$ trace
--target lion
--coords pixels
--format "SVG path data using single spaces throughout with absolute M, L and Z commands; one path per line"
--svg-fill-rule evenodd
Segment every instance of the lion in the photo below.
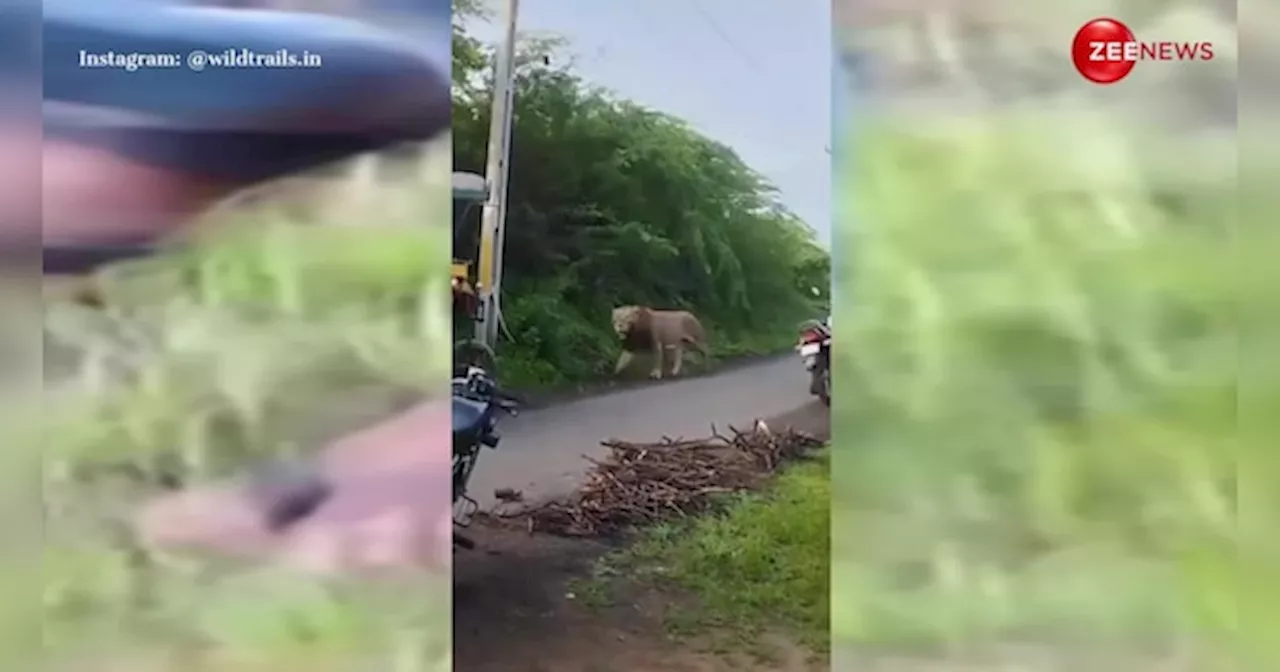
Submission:
M 647 349 L 654 354 L 654 367 L 650 373 L 651 378 L 662 379 L 664 370 L 664 351 L 674 350 L 674 358 L 671 375 L 679 377 L 682 367 L 685 347 L 694 346 L 704 358 L 709 356 L 704 329 L 699 321 L 692 313 L 682 310 L 658 310 L 642 306 L 631 305 L 615 308 L 612 313 L 613 328 L 622 341 L 623 350 L 615 369 L 615 375 L 622 372 L 634 359 L 635 353 Z

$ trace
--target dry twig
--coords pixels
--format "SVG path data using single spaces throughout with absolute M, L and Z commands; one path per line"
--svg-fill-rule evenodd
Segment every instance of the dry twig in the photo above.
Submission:
M 674 518 L 700 514 L 710 510 L 723 495 L 755 488 L 784 463 L 800 457 L 822 442 L 800 431 L 772 432 L 761 423 L 747 433 L 730 427 L 731 437 L 712 430 L 712 436 L 702 440 L 664 439 L 657 443 L 635 443 L 613 440 L 601 443 L 612 451 L 607 459 L 599 460 L 584 456 L 592 465 L 582 486 L 572 496 L 515 511 L 485 514 L 488 519 L 539 532 L 567 536 L 613 536 L 634 528 Z

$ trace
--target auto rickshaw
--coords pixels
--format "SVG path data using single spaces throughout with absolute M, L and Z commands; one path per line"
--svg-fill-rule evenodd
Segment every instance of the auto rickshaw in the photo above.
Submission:
M 452 195 L 454 206 L 454 240 L 471 238 L 459 234 L 471 219 L 478 206 L 486 200 L 488 191 L 484 178 L 478 174 L 467 172 L 454 172 L 452 176 Z M 455 246 L 451 267 L 451 280 L 455 318 L 459 317 L 476 318 L 478 309 L 478 297 L 472 280 L 472 261 L 458 258 L 459 247 Z
M 470 229 L 469 225 L 473 221 L 479 207 L 488 197 L 487 181 L 480 175 L 468 172 L 454 172 L 452 176 L 452 195 L 454 206 L 453 256 L 451 266 L 451 281 L 453 301 L 454 347 L 454 369 L 464 369 L 469 365 L 477 365 L 493 373 L 496 361 L 492 348 L 472 336 L 471 330 L 480 316 L 480 304 L 473 260 L 465 258 L 467 254 L 475 255 L 479 248 L 478 232 Z

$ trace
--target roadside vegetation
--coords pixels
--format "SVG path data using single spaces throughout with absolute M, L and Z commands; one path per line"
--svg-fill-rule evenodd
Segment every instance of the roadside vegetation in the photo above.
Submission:
M 736 494 L 716 514 L 663 524 L 641 532 L 637 543 L 598 562 L 589 578 L 572 586 L 587 604 L 603 608 L 619 598 L 652 591 L 662 595 L 661 617 L 672 635 L 710 637 L 712 642 L 768 656 L 767 645 L 761 647 L 762 636 L 783 636 L 819 655 L 827 651 L 830 639 L 830 567 L 831 522 L 830 456 L 825 450 L 783 469 L 766 490 Z
M 411 585 L 384 587 L 312 581 L 271 567 L 226 566 L 193 558 L 159 558 L 137 547 L 128 531 L 130 512 L 165 480 L 192 482 L 227 478 L 261 459 L 307 453 L 328 438 L 371 423 L 441 388 L 450 359 L 447 300 L 448 144 L 434 146 L 375 183 L 325 175 L 329 187 L 307 195 L 307 208 L 279 205 L 272 200 L 212 214 L 208 234 L 169 255 L 112 269 L 104 282 L 108 305 L 100 312 L 60 303 L 47 307 L 48 359 L 58 371 L 47 377 L 33 452 L 43 460 L 42 656 L 50 669 L 127 670 L 374 669 L 448 670 L 449 614 L 445 576 L 425 576 Z M 370 220 L 370 202 L 377 202 L 378 219 Z
M 516 104 L 502 304 L 509 338 L 499 345 L 501 371 L 507 384 L 525 388 L 570 386 L 610 377 L 620 347 L 610 325 L 610 310 L 618 305 L 639 304 L 694 311 L 709 329 L 714 358 L 775 353 L 792 344 L 798 323 L 824 314 L 829 290 L 829 258 L 809 227 L 778 202 L 776 189 L 725 146 L 696 132 L 683 121 L 628 101 L 579 79 L 563 44 L 556 39 L 526 39 L 519 48 L 515 98 Z M 492 52 L 457 25 L 454 36 L 454 93 L 453 132 L 455 169 L 483 174 L 491 108 Z M 457 225 L 454 253 L 460 259 L 474 259 L 478 243 L 478 210 Z M 470 3 L 455 2 L 455 17 L 478 19 L 481 13 Z
M 1132 116 L 1103 113 L 1077 100 L 910 124 L 883 117 L 859 119 L 841 154 L 858 172 L 844 176 L 836 248 L 846 251 L 835 271 L 843 301 L 836 309 L 852 327 L 838 333 L 832 472 L 833 508 L 833 647 L 868 654 L 1014 662 L 1026 669 L 1228 669 L 1240 640 L 1238 544 L 1245 538 L 1237 523 L 1237 460 L 1275 433 L 1238 434 L 1242 316 L 1270 312 L 1263 299 L 1275 271 L 1257 272 L 1242 286 L 1242 269 L 1259 269 L 1261 250 L 1236 247 L 1237 193 L 1234 172 L 1212 174 L 1197 132 L 1161 132 L 1151 119 L 1131 128 Z M 1279 380 L 1273 367 L 1258 371 L 1258 398 L 1276 400 Z

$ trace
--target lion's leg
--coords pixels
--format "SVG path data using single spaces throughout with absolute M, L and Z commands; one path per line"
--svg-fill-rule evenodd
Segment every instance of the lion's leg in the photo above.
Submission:
M 654 361 L 653 368 L 650 373 L 650 377 L 654 379 L 660 379 L 663 377 L 664 363 L 664 347 L 660 341 L 655 339 L 653 351 L 654 355 Z
M 614 373 L 616 375 L 622 372 L 634 360 L 634 354 L 630 351 L 624 350 L 621 354 L 617 362 Z
M 677 345 L 674 349 L 674 360 L 672 370 L 672 377 L 679 377 L 682 367 L 684 352 L 682 345 Z

